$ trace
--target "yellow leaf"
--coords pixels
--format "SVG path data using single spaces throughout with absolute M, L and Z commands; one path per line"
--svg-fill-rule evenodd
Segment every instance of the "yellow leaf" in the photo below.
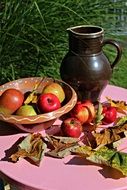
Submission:
M 37 94 L 37 90 L 38 88 L 45 79 L 45 78 L 46 77 L 42 78 L 42 80 L 34 85 L 33 89 L 28 96 L 24 102 L 24 104 L 35 103 L 37 103 L 37 98 L 38 98 Z
M 24 104 L 28 104 L 32 102 L 32 103 L 36 103 L 37 99 L 37 94 L 36 96 L 35 91 L 32 91 L 28 96 L 24 102 Z
M 127 109 L 127 105 L 125 101 L 117 101 L 113 100 L 110 98 L 106 97 L 106 98 L 112 107 L 114 107 L 118 110 L 116 111 L 123 114 L 126 114 Z

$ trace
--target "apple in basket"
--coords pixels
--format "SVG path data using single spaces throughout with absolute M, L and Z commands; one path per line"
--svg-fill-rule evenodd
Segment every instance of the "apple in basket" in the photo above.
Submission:
M 33 106 L 31 105 L 24 104 L 26 105 L 22 105 L 16 112 L 16 115 L 23 116 L 33 116 L 37 115 L 37 114 Z
M 46 85 L 43 90 L 42 94 L 52 93 L 52 94 L 56 95 L 60 102 L 61 104 L 65 98 L 65 93 L 61 85 L 56 82 L 53 82 L 53 83 Z
M 59 109 L 61 107 L 61 103 L 64 101 L 65 97 L 65 93 L 61 85 L 56 82 L 52 82 L 52 83 L 46 85 L 43 90 L 40 96 L 39 97 L 37 104 L 38 108 L 41 113 L 45 113 L 53 111 Z
M 60 108 L 61 106 L 60 100 L 58 98 L 55 94 L 49 93 L 44 93 L 46 94 L 41 94 L 38 99 L 37 104 L 38 108 L 41 113 L 44 113 L 51 112 Z
M 5 90 L 0 97 L 0 113 L 7 114 L 5 115 L 9 114 L 13 114 L 23 103 L 24 99 L 24 95 L 20 90 L 11 88 L 6 90 Z

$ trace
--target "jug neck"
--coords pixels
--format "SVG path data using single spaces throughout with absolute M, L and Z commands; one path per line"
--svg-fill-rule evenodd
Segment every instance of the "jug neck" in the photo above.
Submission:
M 98 27 L 88 26 L 78 26 L 80 27 L 75 27 L 67 29 L 69 33 L 69 50 L 73 53 L 81 55 L 86 55 L 97 54 L 102 51 L 103 36 L 103 32 L 102 28 Z

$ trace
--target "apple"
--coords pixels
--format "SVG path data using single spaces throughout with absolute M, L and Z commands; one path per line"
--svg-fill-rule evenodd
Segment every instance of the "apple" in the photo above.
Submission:
M 12 88 L 5 90 L 0 97 L 0 113 L 7 114 L 13 114 L 23 103 L 24 99 L 24 95 L 20 90 Z
M 87 123 L 91 123 L 95 117 L 96 113 L 95 107 L 94 106 L 91 100 L 84 100 L 86 101 L 82 102 L 82 105 L 86 107 L 87 107 L 87 108 L 89 111 L 89 117 L 87 121 Z
M 65 98 L 65 93 L 61 85 L 55 82 L 52 83 L 47 85 L 46 85 L 43 90 L 42 94 L 52 93 L 53 94 L 57 96 L 61 104 Z
M 63 134 L 64 135 L 69 137 L 73 137 L 76 138 L 80 137 L 80 136 L 82 132 L 82 126 L 79 120 L 75 118 L 71 117 L 66 119 L 62 122 L 61 126 L 61 130 Z
M 115 107 L 108 105 L 103 105 L 103 109 L 102 113 L 104 117 L 102 121 L 102 124 L 109 124 L 115 121 L 117 117 L 117 111 Z
M 87 107 L 83 106 L 81 102 L 77 102 L 75 106 L 74 107 L 71 112 L 71 116 L 77 118 L 82 124 L 86 123 L 89 117 L 89 109 L 88 111 Z
M 95 108 L 91 101 L 89 100 L 85 100 L 87 101 L 81 102 L 79 101 L 72 110 L 71 112 L 71 116 L 77 118 L 81 123 L 82 124 L 87 123 L 91 123 L 93 120 L 95 116 Z
M 23 116 L 33 116 L 38 114 L 36 112 L 32 105 L 31 105 L 26 104 L 22 106 L 16 111 L 16 115 Z
M 61 104 L 57 96 L 51 93 L 44 93 L 46 94 L 41 94 L 39 97 L 37 102 L 37 106 L 39 110 L 41 113 L 45 113 L 53 111 L 59 109 L 61 106 Z

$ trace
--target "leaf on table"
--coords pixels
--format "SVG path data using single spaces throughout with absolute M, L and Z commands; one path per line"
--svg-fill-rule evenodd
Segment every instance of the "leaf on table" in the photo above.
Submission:
M 124 133 L 127 131 L 127 125 L 125 122 L 125 124 L 117 126 L 110 127 L 105 129 L 98 133 L 97 132 L 93 132 L 93 135 L 95 138 L 97 146 L 102 145 L 106 145 L 114 142 L 126 136 L 125 135 Z
M 35 164 L 39 166 L 40 162 L 42 159 L 45 153 L 47 146 L 44 142 L 42 138 L 41 134 L 37 133 L 39 134 L 29 134 L 18 146 L 18 151 L 10 156 L 11 160 L 15 162 L 18 161 L 19 158 L 28 158 Z
M 122 152 L 118 152 L 117 150 L 109 148 L 105 146 L 103 146 L 97 149 L 91 149 L 91 147 L 87 146 L 80 146 L 74 149 L 73 153 L 82 157 L 86 158 L 86 160 L 88 160 L 93 163 L 104 165 L 106 165 L 116 169 L 122 172 L 123 174 L 123 175 L 127 176 L 127 154 Z
M 67 137 L 51 136 L 47 136 L 48 141 L 50 145 L 51 146 L 52 146 L 51 150 L 47 152 L 47 155 L 54 157 L 60 158 L 64 158 L 66 156 L 70 155 L 74 148 L 80 145 L 78 145 L 79 140 L 76 138 Z
M 127 176 L 127 154 L 122 152 L 119 152 L 114 149 L 109 149 L 108 147 L 104 146 L 102 147 L 99 148 L 101 149 L 98 149 L 92 152 L 92 154 L 86 158 L 88 160 L 95 163 L 99 164 L 103 164 L 109 166 L 118 170 L 122 172 L 123 175 Z
M 127 103 L 124 101 L 117 101 L 110 99 L 112 98 L 107 97 L 106 98 L 110 104 L 112 106 L 116 108 L 117 110 L 117 112 L 124 114 L 126 114 L 127 112 Z
M 116 131 L 111 128 L 108 128 L 103 130 L 99 133 L 94 132 L 93 134 L 95 138 L 97 146 L 102 145 L 110 144 L 111 143 L 120 139 L 121 138 L 116 132 Z
M 122 138 L 126 136 L 125 134 L 127 131 L 127 123 L 122 124 L 124 125 L 119 125 L 118 127 L 118 125 L 113 127 L 112 131 L 113 129 L 115 132 L 115 133 L 119 134 Z
M 82 156 L 80 157 L 85 157 L 90 156 L 93 150 L 90 146 L 83 145 L 81 146 L 75 147 L 72 152 L 74 154 Z
M 96 114 L 95 123 L 95 125 L 98 125 L 102 123 L 102 119 L 104 118 L 103 112 L 102 114 L 103 109 L 102 105 L 99 101 L 97 110 Z
M 126 116 L 120 117 L 119 117 L 115 123 L 116 126 L 119 126 L 124 124 L 127 123 L 127 114 Z

